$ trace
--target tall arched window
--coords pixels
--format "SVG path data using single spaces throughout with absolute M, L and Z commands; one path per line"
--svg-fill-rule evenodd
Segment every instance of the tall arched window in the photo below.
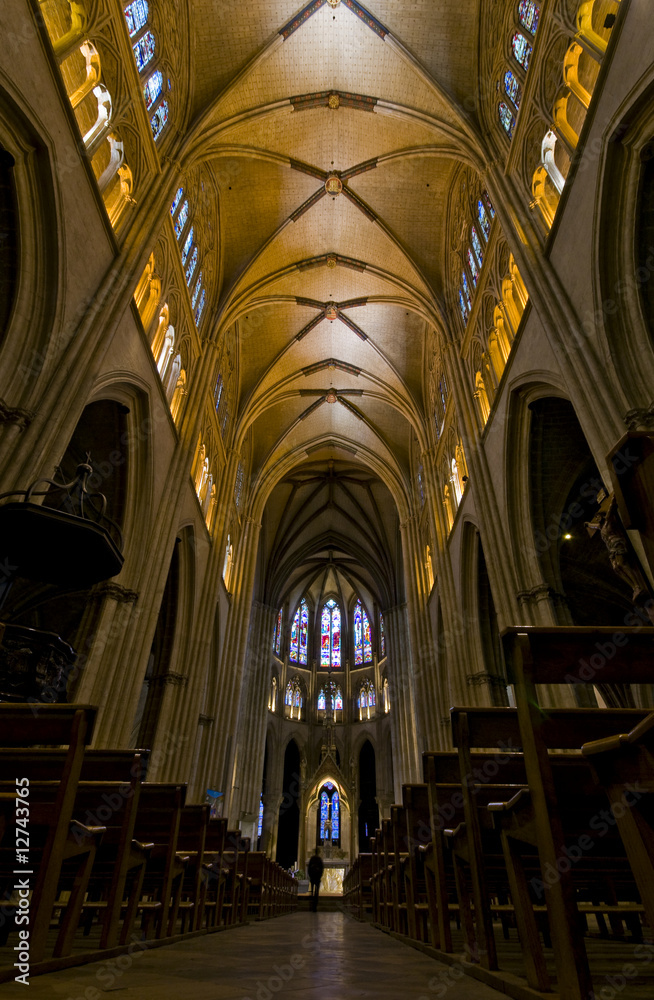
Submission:
M 368 616 L 360 600 L 355 605 L 353 618 L 354 622 L 354 659 L 355 665 L 360 665 L 364 663 L 372 661 L 372 645 L 371 630 Z
M 386 646 L 385 631 L 384 616 L 380 611 L 379 618 L 379 639 L 380 657 L 383 658 L 386 654 Z
M 277 690 L 278 684 L 276 676 L 273 676 L 271 683 L 271 687 L 268 707 L 270 711 L 274 712 L 276 711 L 277 697 Z
M 513 138 L 512 137 L 516 122 L 515 118 L 506 102 L 500 102 L 498 106 L 498 113 L 501 124 L 509 138 Z
M 296 718 L 299 720 L 301 719 L 301 712 L 303 705 L 303 696 L 301 683 L 299 677 L 294 677 L 287 684 L 285 696 L 285 704 L 290 710 L 289 715 L 291 719 Z
M 323 668 L 331 666 L 337 668 L 341 666 L 341 614 L 340 609 L 334 600 L 330 599 L 323 607 L 321 618 L 321 640 L 320 663 Z
M 388 714 L 390 710 L 390 693 L 388 681 L 388 678 L 384 678 L 383 685 L 383 709 L 385 714 Z
M 339 686 L 332 685 L 333 697 L 333 708 L 334 712 L 343 711 L 343 699 L 341 687 Z M 326 711 L 327 707 L 327 685 L 323 685 L 318 693 L 317 706 L 318 711 Z
M 520 32 L 516 32 L 513 36 L 511 46 L 514 57 L 518 63 L 527 72 L 531 56 L 533 50 L 524 35 Z
M 376 702 L 374 683 L 368 679 L 365 679 L 361 686 L 358 699 L 359 717 L 360 721 L 371 718 L 371 709 L 374 709 Z
M 151 70 L 156 51 L 156 39 L 150 27 L 145 31 L 149 15 L 148 4 L 143 0 L 135 0 L 123 9 L 131 41 L 137 69 L 140 74 Z M 170 80 L 165 80 L 161 69 L 154 69 L 143 85 L 143 96 L 150 118 L 151 132 L 156 143 L 168 122 L 169 106 L 163 91 L 170 87 Z
M 535 35 L 538 26 L 540 15 L 540 7 L 532 0 L 521 0 L 519 7 L 519 20 L 521 25 L 533 35 Z
M 488 216 L 486 208 L 482 199 L 479 199 L 477 203 L 477 216 L 481 230 L 485 240 L 488 241 L 490 234 L 491 221 Z
M 289 654 L 290 659 L 296 662 L 303 664 L 307 664 L 308 630 L 308 609 L 306 601 L 303 598 L 300 604 L 296 611 L 293 621 L 291 631 Z
M 206 289 L 203 285 L 203 270 L 198 271 L 198 265 L 200 261 L 200 250 L 196 237 L 195 228 L 192 224 L 190 229 L 186 232 L 190 214 L 188 198 L 184 198 L 184 190 L 181 186 L 177 191 L 171 205 L 170 212 L 176 237 L 179 242 L 184 238 L 180 248 L 180 254 L 182 266 L 191 301 L 191 308 L 195 324 L 199 329 L 206 301 Z M 219 374 L 215 393 L 222 393 L 222 378 Z M 220 404 L 220 394 L 215 405 L 217 410 Z M 167 106 L 165 112 L 167 119 Z
M 242 497 L 242 493 L 244 478 L 244 471 L 243 464 L 239 462 L 236 475 L 234 491 L 234 499 L 236 507 L 240 512 Z
M 279 610 L 275 626 L 273 641 L 273 650 L 279 657 L 281 649 L 282 623 L 282 609 Z
M 504 75 L 504 81 L 503 85 L 505 94 L 507 95 L 517 111 L 520 107 L 521 95 L 521 89 L 515 75 L 511 70 L 507 70 Z
M 320 794 L 319 821 L 319 837 L 321 841 L 330 840 L 335 843 L 340 840 L 340 799 L 338 790 L 332 782 L 326 782 Z

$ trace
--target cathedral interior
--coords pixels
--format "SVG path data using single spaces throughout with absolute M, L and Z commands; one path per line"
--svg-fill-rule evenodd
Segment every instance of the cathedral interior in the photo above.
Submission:
M 21 775 L 33 790 L 32 955 L 35 996 L 59 996 L 55 970 L 126 950 L 134 927 L 148 942 L 213 931 L 302 907 L 308 859 L 320 850 L 325 898 L 404 942 L 399 963 L 427 962 L 407 941 L 448 965 L 466 948 L 469 989 L 564 1000 L 644 1000 L 654 993 L 651 940 L 654 922 L 654 666 L 654 51 L 654 11 L 650 0 L 359 0 L 247 0 L 4 0 L 0 14 L 0 906 L 0 983 L 11 983 L 21 904 L 13 881 Z M 141 804 L 100 815 L 84 797 L 138 758 Z M 197 814 L 220 846 L 193 848 L 181 833 Z M 170 860 L 134 859 L 142 842 L 173 843 Z M 444 996 L 424 983 L 378 996 Z M 162 825 L 174 812 L 185 862 Z M 608 808 L 607 836 L 592 822 Z M 158 806 L 166 788 L 178 805 Z

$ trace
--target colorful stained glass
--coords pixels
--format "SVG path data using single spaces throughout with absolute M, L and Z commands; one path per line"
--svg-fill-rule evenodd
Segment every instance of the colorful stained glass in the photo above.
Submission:
M 237 470 L 234 491 L 234 498 L 237 509 L 240 509 L 244 476 L 244 471 L 242 463 L 239 463 Z
M 264 813 L 264 806 L 263 797 L 261 797 L 259 807 L 258 828 L 257 833 L 257 837 L 260 838 L 262 834 L 263 823 Z
M 515 129 L 515 119 L 508 105 L 504 102 L 500 102 L 498 106 L 498 112 L 500 121 L 509 138 L 512 138 L 514 127 Z
M 323 687 L 320 691 L 318 696 L 317 707 L 319 711 L 326 711 L 326 699 L 325 688 Z
M 274 646 L 274 650 L 277 655 L 281 654 L 280 653 L 281 647 L 282 625 L 282 609 L 280 609 L 278 613 L 276 628 L 275 633 Z
M 320 797 L 320 839 L 325 841 L 327 834 L 327 827 L 326 825 L 329 819 L 329 798 L 326 791 L 323 790 Z
M 384 619 L 383 614 L 379 613 L 379 628 L 380 650 L 380 654 L 383 658 L 386 654 L 386 649 L 385 632 Z
M 156 109 L 150 120 L 153 137 L 154 140 L 157 141 L 168 121 L 168 104 L 164 99 Z
M 194 317 L 196 327 L 199 327 L 200 322 L 204 308 L 206 299 L 206 290 L 202 288 L 202 292 L 197 306 L 195 310 Z
M 354 637 L 355 665 L 359 665 L 363 663 L 363 634 L 362 611 L 361 601 L 358 601 L 355 607 L 354 614 Z
M 540 15 L 540 7 L 532 0 L 521 0 L 519 7 L 519 21 L 533 36 L 536 32 L 538 26 Z
M 459 303 L 462 316 L 464 324 L 466 323 L 467 319 L 467 312 L 466 305 L 464 301 L 463 294 L 460 289 L 458 295 L 459 299 Z
M 286 687 L 285 700 L 285 705 L 291 706 L 293 701 L 293 684 L 289 681 Z
M 343 699 L 342 692 L 340 686 L 336 690 L 334 697 L 334 707 L 333 705 L 335 711 L 343 711 Z
M 305 600 L 303 599 L 295 614 L 292 625 L 289 653 L 290 659 L 302 663 L 306 664 L 307 658 L 308 618 L 308 608 Z
M 471 228 L 471 240 L 474 253 L 480 269 L 483 263 L 483 252 L 481 242 L 474 226 Z
M 338 790 L 334 790 L 331 801 L 332 838 L 333 841 L 339 840 L 340 835 L 340 802 Z
M 331 599 L 325 603 L 321 616 L 321 643 L 320 662 L 322 667 L 341 667 L 341 616 L 339 606 Z
M 155 52 L 155 38 L 151 31 L 147 31 L 143 36 L 134 43 L 133 49 L 137 67 L 140 73 L 145 68 L 154 56 Z
M 376 698 L 374 685 L 371 682 L 368 692 L 368 706 L 373 708 L 376 704 Z
M 192 226 L 186 239 L 181 253 L 182 264 L 185 265 L 187 258 L 193 244 L 194 238 L 194 227 Z
M 301 708 L 302 704 L 302 697 L 301 692 L 299 686 L 296 686 L 294 690 L 293 697 L 293 707 Z
M 133 0 L 133 2 L 127 5 L 124 9 L 124 15 L 126 19 L 129 35 L 133 36 L 144 27 L 147 22 L 149 13 L 147 0 Z
M 184 190 L 181 186 L 177 191 L 175 196 L 171 205 L 170 212 L 171 216 L 174 216 L 184 194 Z
M 472 307 L 472 306 L 468 283 L 467 278 L 464 271 L 462 274 L 462 290 L 467 307 L 469 313 Z
M 510 70 L 506 70 L 504 77 L 504 90 L 507 95 L 517 110 L 519 110 L 522 93 L 517 78 Z
M 490 214 L 491 220 L 495 219 L 495 211 L 491 200 L 489 196 L 487 191 L 484 189 L 482 193 L 486 205 Z
M 185 272 L 187 285 L 190 285 L 192 280 L 195 269 L 197 265 L 199 253 L 196 245 L 192 252 Z
M 216 412 L 219 408 L 220 404 L 224 387 L 222 373 L 219 373 L 217 379 L 216 384 L 214 390 L 214 396 Z
M 512 48 L 513 54 L 516 60 L 523 68 L 526 72 L 528 70 L 530 58 L 532 53 L 532 47 L 524 36 L 520 32 L 516 32 L 512 39 Z
M 474 287 L 476 288 L 479 277 L 479 267 L 470 248 L 468 248 L 466 252 L 466 257 L 470 271 Z
M 479 199 L 477 205 L 477 216 L 480 227 L 485 240 L 488 241 L 490 233 L 491 222 L 488 217 L 487 211 L 482 199 Z
M 186 223 L 188 219 L 189 211 L 188 201 L 186 199 L 183 203 L 179 211 L 177 218 L 174 223 L 174 228 L 177 239 L 179 240 L 185 227 Z
M 203 272 L 201 271 L 198 277 L 192 297 L 192 307 L 194 310 L 196 303 L 202 285 L 203 279 Z
M 158 99 L 162 92 L 163 86 L 163 76 L 160 70 L 156 70 L 146 82 L 143 92 L 146 104 L 146 108 L 150 110 Z

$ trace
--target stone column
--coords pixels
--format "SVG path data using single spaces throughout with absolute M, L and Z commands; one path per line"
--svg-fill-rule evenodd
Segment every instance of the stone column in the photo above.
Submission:
M 237 817 L 244 823 L 257 823 L 258 817 L 265 749 L 267 704 L 269 692 L 269 679 L 272 651 L 272 638 L 277 610 L 254 600 L 252 607 L 244 671 L 242 677 L 236 757 L 235 782 L 237 786 L 232 800 L 234 821 Z
M 211 754 L 211 774 L 221 781 L 224 774 L 229 787 L 221 788 L 225 793 L 225 814 L 233 824 L 238 818 L 231 814 L 235 751 L 239 720 L 239 711 L 242 673 L 247 639 L 259 537 L 261 523 L 249 517 L 244 517 L 244 525 L 234 564 L 232 576 L 232 602 L 228 618 L 221 659 L 218 684 L 218 704 L 216 715 L 220 723 L 216 728 Z
M 406 782 L 418 782 L 421 778 L 420 756 L 417 729 L 415 688 L 407 606 L 403 604 L 390 609 L 386 613 L 389 671 L 389 683 L 391 690 L 391 724 L 395 801 L 401 801 L 401 785 Z

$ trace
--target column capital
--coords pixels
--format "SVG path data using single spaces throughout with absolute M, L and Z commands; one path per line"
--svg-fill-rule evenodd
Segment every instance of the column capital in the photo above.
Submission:
M 21 432 L 31 423 L 35 416 L 36 412 L 18 407 L 10 407 L 4 400 L 0 399 L 0 423 L 13 424 L 17 426 Z
M 138 592 L 129 589 L 119 584 L 111 582 L 105 582 L 96 586 L 91 594 L 91 598 L 97 600 L 101 600 L 106 597 L 118 603 L 136 603 L 139 596 Z

